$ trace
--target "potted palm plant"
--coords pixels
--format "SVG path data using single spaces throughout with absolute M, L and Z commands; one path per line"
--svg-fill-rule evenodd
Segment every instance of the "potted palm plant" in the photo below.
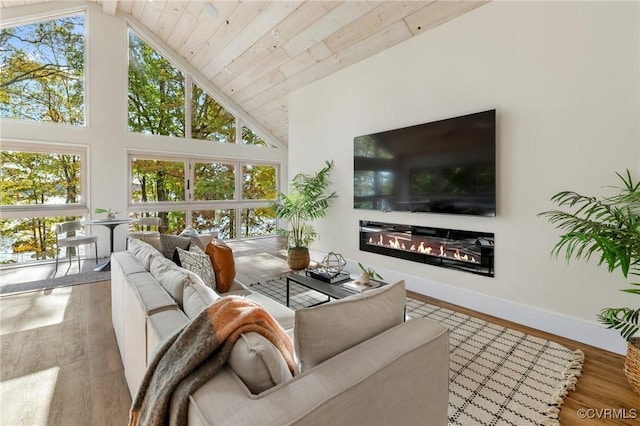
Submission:
M 640 275 L 640 182 L 634 181 L 628 169 L 625 174 L 616 173 L 623 185 L 617 188 L 614 195 L 604 197 L 585 196 L 572 191 L 563 191 L 553 196 L 551 200 L 560 207 L 568 207 L 571 211 L 554 210 L 539 213 L 564 233 L 551 251 L 557 258 L 563 251 L 565 259 L 588 259 L 594 254 L 599 256 L 599 265 L 606 265 L 610 273 L 619 269 L 626 279 L 629 275 Z M 625 372 L 630 383 L 635 392 L 640 393 L 640 338 L 635 336 L 640 328 L 640 306 L 632 307 L 604 308 L 598 315 L 599 321 L 608 327 L 618 330 L 627 343 L 628 350 L 625 365 Z M 622 291 L 640 296 L 640 283 L 630 283 L 630 287 Z
M 288 254 L 288 265 L 293 270 L 301 270 L 307 268 L 310 262 L 308 246 L 318 236 L 309 221 L 324 217 L 333 199 L 337 197 L 336 192 L 326 193 L 327 189 L 330 183 L 330 176 L 333 166 L 333 161 L 325 161 L 325 166 L 319 171 L 312 175 L 299 173 L 291 180 L 288 194 L 280 193 L 279 200 L 273 205 L 277 219 L 288 219 L 288 229 L 278 228 L 278 234 L 287 238 Z

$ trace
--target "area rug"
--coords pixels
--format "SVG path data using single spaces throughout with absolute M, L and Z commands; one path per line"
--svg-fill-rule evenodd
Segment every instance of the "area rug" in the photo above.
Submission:
M 409 297 L 407 301 L 407 315 L 412 318 L 423 317 L 429 318 L 447 327 L 450 331 L 450 368 L 449 425 L 515 425 L 558 425 L 560 407 L 567 393 L 574 388 L 582 371 L 584 355 L 580 350 L 573 351 L 559 344 L 450 310 L 425 303 Z M 284 304 L 286 297 L 286 277 L 278 277 L 252 284 L 251 288 Z M 295 309 L 325 300 L 326 296 L 292 283 L 291 287 L 290 306 Z
M 66 262 L 61 265 L 58 275 L 65 274 L 54 278 L 44 279 L 27 282 L 7 282 L 6 278 L 0 279 L 0 296 L 28 291 L 34 291 L 91 283 L 100 281 L 109 280 L 111 276 L 110 271 L 93 271 L 96 266 L 93 260 L 86 262 L 82 262 L 82 268 L 79 273 L 75 267 L 75 271 L 65 273 L 67 267 Z M 51 264 L 43 267 L 45 267 L 51 270 L 44 275 L 54 276 L 55 264 Z M 36 266 L 42 269 L 43 266 Z

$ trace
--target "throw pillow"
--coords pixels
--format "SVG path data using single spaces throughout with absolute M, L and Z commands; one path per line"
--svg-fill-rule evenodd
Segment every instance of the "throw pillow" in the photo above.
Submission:
M 191 240 L 190 238 L 182 237 L 176 235 L 164 234 L 160 234 L 160 238 L 162 250 L 163 255 L 168 259 L 176 261 L 177 256 L 173 257 L 176 253 L 176 248 L 181 248 L 184 250 L 188 250 Z M 180 267 L 179 263 L 179 257 L 177 263 Z
M 406 294 L 404 280 L 397 283 L 384 286 L 329 303 L 309 308 L 298 309 L 295 313 L 294 336 L 295 352 L 298 358 L 300 371 L 306 371 L 334 356 L 391 328 L 403 322 L 405 313 Z
M 200 238 L 198 232 L 191 227 L 187 227 L 178 235 L 183 237 L 190 238 L 192 243 L 196 245 L 201 249 L 204 250 L 205 247 Z
M 227 361 L 232 370 L 237 374 L 247 387 L 254 394 L 258 394 L 274 386 L 292 379 L 292 375 L 283 356 L 273 343 L 259 333 L 253 332 L 249 332 L 241 334 L 232 349 Z
M 205 251 L 210 257 L 213 266 L 216 282 L 216 288 L 219 294 L 228 292 L 232 285 L 233 285 L 236 273 L 235 268 L 235 264 L 232 249 L 225 244 L 222 240 L 215 239 L 207 245 Z
M 204 284 L 212 289 L 216 289 L 216 281 L 210 257 L 196 246 L 191 246 L 189 251 L 184 250 L 180 247 L 176 248 L 181 266 L 186 269 L 194 273 L 201 278 Z

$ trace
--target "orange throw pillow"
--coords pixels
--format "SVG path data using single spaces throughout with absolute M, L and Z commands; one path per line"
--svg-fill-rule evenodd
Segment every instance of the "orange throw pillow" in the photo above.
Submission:
M 205 251 L 209 256 L 212 262 L 213 267 L 216 280 L 216 290 L 220 293 L 226 293 L 231 287 L 234 281 L 236 273 L 235 268 L 235 264 L 232 249 L 221 240 L 215 239 L 205 247 Z

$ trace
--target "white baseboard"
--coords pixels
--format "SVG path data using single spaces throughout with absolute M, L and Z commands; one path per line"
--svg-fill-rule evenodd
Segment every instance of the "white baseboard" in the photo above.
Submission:
M 595 321 L 590 321 L 535 307 L 437 282 L 396 271 L 379 268 L 375 270 L 385 277 L 386 281 L 392 282 L 404 280 L 408 290 L 483 313 L 556 335 L 623 355 L 626 353 L 626 344 L 617 331 L 608 329 Z M 346 269 L 352 272 L 360 270 L 356 261 L 346 259 L 347 263 Z M 311 249 L 311 258 L 319 260 L 327 254 Z

